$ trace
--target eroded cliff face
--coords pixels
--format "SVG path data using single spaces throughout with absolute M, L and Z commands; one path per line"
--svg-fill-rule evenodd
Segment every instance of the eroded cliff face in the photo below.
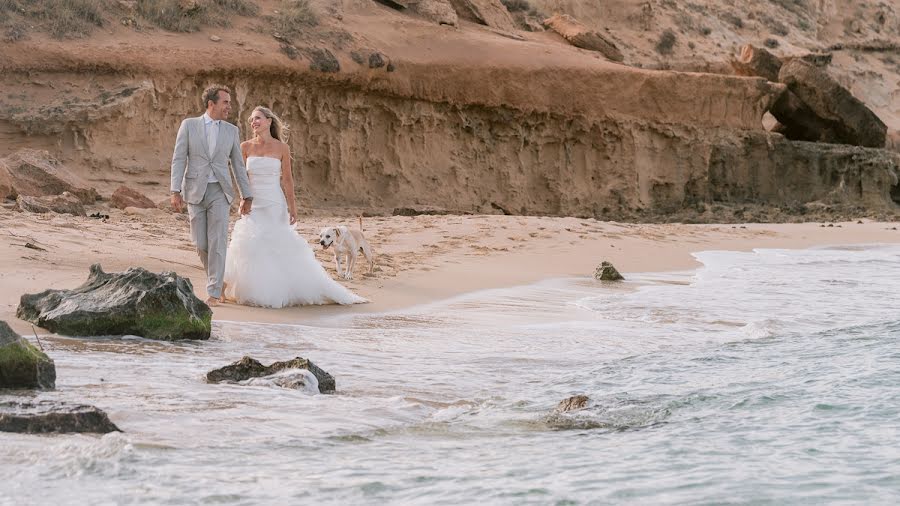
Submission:
M 620 95 L 630 99 L 594 104 L 582 97 L 559 106 L 526 107 L 532 88 L 497 86 L 492 94 L 451 96 L 461 86 L 423 78 L 414 91 L 405 79 L 361 85 L 353 80 L 329 81 L 298 74 L 274 78 L 269 73 L 228 72 L 188 76 L 110 74 L 89 77 L 76 73 L 34 73 L 4 78 L 22 83 L 19 94 L 28 98 L 14 107 L 6 104 L 0 117 L 0 139 L 27 136 L 30 147 L 45 148 L 102 188 L 122 183 L 138 184 L 158 200 L 166 194 L 172 144 L 181 119 L 200 114 L 199 95 L 208 82 L 225 82 L 234 88 L 233 120 L 247 133 L 243 119 L 260 103 L 278 111 L 288 123 L 300 206 L 316 208 L 356 208 L 382 213 L 398 207 L 430 206 L 458 212 L 567 215 L 617 219 L 654 219 L 686 209 L 702 212 L 717 204 L 795 207 L 814 202 L 825 205 L 862 206 L 867 210 L 893 210 L 900 156 L 887 151 L 788 141 L 761 128 L 760 117 L 777 90 L 762 80 L 730 78 L 733 85 L 717 95 L 710 86 L 699 99 L 691 100 L 686 91 L 703 85 L 697 75 L 648 72 Z M 641 113 L 633 112 L 646 100 L 652 100 Z M 2 144 L 5 151 L 13 150 L 19 142 Z

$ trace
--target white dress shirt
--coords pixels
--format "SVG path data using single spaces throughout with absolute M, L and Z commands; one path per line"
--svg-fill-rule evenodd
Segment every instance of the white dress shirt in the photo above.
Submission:
M 204 113 L 203 117 L 205 126 L 205 129 L 210 157 L 215 152 L 217 141 L 220 125 L 220 120 L 213 120 L 208 113 Z M 218 181 L 213 171 L 211 171 L 209 175 L 208 182 L 213 183 L 217 183 Z

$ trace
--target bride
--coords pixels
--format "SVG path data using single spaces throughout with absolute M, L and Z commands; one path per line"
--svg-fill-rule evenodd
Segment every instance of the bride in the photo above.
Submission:
M 344 304 L 367 302 L 333 280 L 319 263 L 307 242 L 291 227 L 296 221 L 296 208 L 289 146 L 285 143 L 286 127 L 272 111 L 260 105 L 254 109 L 249 119 L 249 125 L 256 137 L 240 144 L 254 198 L 252 211 L 236 221 L 226 257 L 224 298 L 242 304 L 277 308 L 296 305 L 339 303 Z

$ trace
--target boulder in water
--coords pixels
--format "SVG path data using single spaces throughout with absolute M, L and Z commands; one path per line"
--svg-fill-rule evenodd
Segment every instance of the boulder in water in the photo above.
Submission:
M 22 295 L 16 316 L 56 333 L 76 336 L 131 335 L 163 340 L 194 339 L 206 340 L 210 337 L 212 312 L 209 307 L 194 295 L 191 282 L 173 272 L 154 274 L 142 268 L 131 268 L 122 273 L 105 273 L 98 263 L 90 267 L 90 276 L 84 285 L 72 290 L 49 290 L 36 294 Z
M 297 357 L 289 361 L 277 362 L 265 367 L 258 361 L 250 357 L 246 356 L 240 360 L 229 365 L 209 372 L 206 380 L 211 383 L 228 382 L 240 382 L 255 378 L 259 378 L 273 375 L 287 369 L 304 369 L 313 374 L 318 381 L 318 388 L 320 393 L 335 393 L 335 381 L 332 375 L 318 367 L 307 359 Z M 291 384 L 284 384 L 274 381 L 281 386 L 296 388 L 303 386 L 292 382 L 297 378 L 293 378 Z
M 0 389 L 7 388 L 51 389 L 55 388 L 56 371 L 54 362 L 47 355 L 14 332 L 5 321 L 0 321 Z
M 559 403 L 556 409 L 557 412 L 569 412 L 584 409 L 589 401 L 589 397 L 585 395 L 576 395 L 563 400 Z
M 96 407 L 84 405 L 74 405 L 48 401 L 31 402 L 27 401 L 5 401 L 0 403 L 0 431 L 35 434 L 44 433 L 98 433 L 121 432 L 117 426 L 111 422 L 106 413 Z
M 603 261 L 600 266 L 597 267 L 594 274 L 595 279 L 603 281 L 620 281 L 625 279 L 609 261 Z

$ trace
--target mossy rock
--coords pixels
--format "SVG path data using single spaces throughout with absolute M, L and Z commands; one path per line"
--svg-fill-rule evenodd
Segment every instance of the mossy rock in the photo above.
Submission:
M 73 290 L 49 290 L 36 294 L 22 295 L 16 316 L 59 334 L 77 336 L 130 335 L 162 340 L 196 339 L 204 340 L 210 337 L 212 312 L 208 306 L 194 295 L 190 281 L 172 272 L 156 274 L 141 268 L 132 268 L 122 273 L 104 273 L 99 264 L 91 265 L 89 277 L 85 284 Z
M 60 433 L 92 433 L 103 434 L 120 430 L 108 417 L 106 413 L 93 406 L 63 403 L 55 401 L 0 401 L 0 431 L 33 434 Z
M 603 281 L 620 281 L 625 279 L 609 261 L 603 261 L 600 266 L 597 267 L 594 274 L 595 279 Z
M 0 320 L 0 388 L 10 388 L 14 389 L 25 388 L 51 389 L 55 388 L 56 375 L 54 362 L 44 353 L 12 330 L 6 322 Z
M 291 360 L 279 362 L 266 366 L 251 357 L 245 356 L 240 360 L 224 367 L 210 371 L 207 375 L 207 382 L 212 383 L 228 382 L 235 383 L 245 381 L 252 378 L 259 378 L 273 375 L 287 369 L 306 369 L 315 376 L 318 383 L 319 393 L 334 393 L 336 388 L 334 376 L 320 368 L 307 359 L 301 357 L 297 357 Z

